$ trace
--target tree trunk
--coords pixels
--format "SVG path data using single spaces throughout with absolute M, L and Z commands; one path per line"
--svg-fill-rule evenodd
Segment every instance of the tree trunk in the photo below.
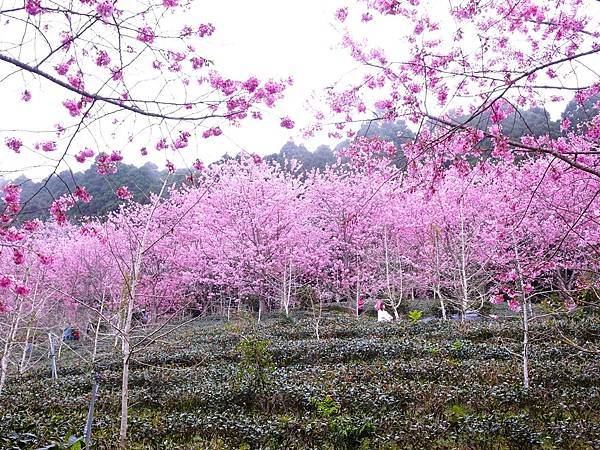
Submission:
M 2 358 L 0 362 L 0 396 L 2 393 L 3 389 L 6 382 L 8 371 L 8 367 L 13 345 L 15 340 L 22 310 L 22 304 L 20 304 L 17 316 L 13 319 L 5 344 Z
M 437 292 L 439 298 L 442 315 L 442 320 L 445 321 L 447 320 L 447 316 L 445 302 L 441 292 L 441 276 L 440 272 L 439 249 L 438 236 L 439 230 L 436 226 L 433 231 L 434 231 L 434 250 L 435 256 L 436 278 L 436 286 L 434 289 L 434 298 Z
M 49 332 L 48 334 L 50 350 L 51 368 L 51 375 L 52 379 L 57 379 L 58 377 L 57 373 L 56 356 L 56 351 L 55 346 L 54 339 L 53 335 Z
M 512 234 L 515 257 L 515 263 L 521 291 L 522 299 L 521 311 L 522 315 L 523 336 L 522 351 L 523 388 L 528 389 L 530 380 L 529 377 L 529 312 L 528 297 L 525 291 L 523 273 L 521 268 L 517 243 L 513 232 L 513 236 Z
M 21 361 L 19 367 L 19 373 L 22 374 L 25 372 L 25 369 L 27 361 L 27 355 L 29 347 L 29 339 L 31 331 L 31 327 L 28 327 L 27 330 L 24 344 L 24 348 L 22 354 Z
M 129 369 L 130 353 L 130 346 L 128 338 L 123 338 L 123 358 L 122 381 L 121 406 L 121 415 L 119 439 L 119 445 L 121 449 L 126 449 L 127 434 L 128 426 L 128 393 L 129 395 L 128 386 Z
M 466 252 L 464 224 L 464 218 L 462 208 L 462 201 L 461 203 L 460 213 L 461 215 L 461 234 L 460 241 L 461 247 L 460 260 L 461 268 L 460 266 L 461 284 L 462 291 L 461 312 L 461 323 L 464 323 L 465 319 L 466 312 L 468 308 L 468 284 L 466 270 Z
M 396 320 L 399 320 L 398 308 L 402 299 L 403 292 L 402 291 L 403 288 L 402 283 L 402 266 L 400 265 L 401 278 L 400 285 L 400 301 L 396 302 L 394 289 L 392 285 L 390 277 L 389 260 L 388 242 L 387 235 L 387 229 L 384 229 L 384 245 L 385 263 L 386 279 L 388 291 L 388 297 L 389 297 L 394 314 Z
M 128 417 L 128 400 L 129 390 L 128 386 L 129 376 L 129 366 L 132 354 L 131 339 L 132 322 L 136 293 L 137 282 L 141 274 L 142 259 L 145 249 L 145 245 L 150 225 L 164 191 L 168 178 L 166 178 L 148 216 L 133 262 L 133 266 L 130 281 L 125 274 L 123 295 L 126 306 L 121 337 L 123 358 L 122 381 L 121 406 L 121 416 L 119 436 L 119 445 L 121 449 L 125 449 L 127 441 Z
M 12 345 L 10 345 L 10 339 L 6 341 L 2 358 L 0 362 L 0 395 L 1 395 L 7 378 L 8 366 L 10 355 Z
M 528 309 L 525 303 L 522 305 L 523 333 L 523 346 L 522 350 L 523 366 L 523 385 L 525 389 L 529 389 L 529 328 L 528 323 L 529 319 L 528 314 Z
M 92 363 L 94 363 L 96 358 L 97 352 L 97 347 L 99 335 L 99 331 L 102 318 L 102 315 L 104 303 L 104 296 L 100 307 L 100 312 L 97 323 L 95 329 L 94 337 L 93 350 L 92 359 Z

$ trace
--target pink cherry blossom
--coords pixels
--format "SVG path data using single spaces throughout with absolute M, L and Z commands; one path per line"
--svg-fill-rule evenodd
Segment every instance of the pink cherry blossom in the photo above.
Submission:
M 25 8 L 27 13 L 32 16 L 35 16 L 41 13 L 42 10 L 40 5 L 41 1 L 42 0 L 26 0 L 25 4 Z
M 9 138 L 6 138 L 5 143 L 8 148 L 12 150 L 16 153 L 20 153 L 20 150 L 22 146 L 23 145 L 21 140 L 17 138 L 13 137 Z
M 138 28 L 138 32 L 137 39 L 142 42 L 147 44 L 151 44 L 154 42 L 155 36 L 154 31 L 149 27 L 143 27 L 139 29 Z
M 281 119 L 281 121 L 280 126 L 284 128 L 291 129 L 293 129 L 295 125 L 294 121 L 293 121 L 288 117 L 287 116 Z
M 210 36 L 214 33 L 215 29 L 215 28 L 212 24 L 208 23 L 209 24 L 201 24 L 198 29 L 198 36 L 202 38 Z
M 128 200 L 133 198 L 133 195 L 129 190 L 127 186 L 120 186 L 116 191 L 116 193 L 117 197 L 123 200 Z

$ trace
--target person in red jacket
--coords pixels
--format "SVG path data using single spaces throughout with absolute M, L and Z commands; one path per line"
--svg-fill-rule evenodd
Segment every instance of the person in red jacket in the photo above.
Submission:
M 357 315 L 359 316 L 363 313 L 364 309 L 364 299 L 361 297 L 359 297 L 357 301 Z

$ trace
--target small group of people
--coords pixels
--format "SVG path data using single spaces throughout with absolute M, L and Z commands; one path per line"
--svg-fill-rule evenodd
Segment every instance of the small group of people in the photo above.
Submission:
M 377 311 L 378 317 L 378 321 L 381 322 L 388 322 L 393 320 L 393 316 L 388 312 L 387 312 L 385 304 L 382 300 L 378 300 L 375 304 L 375 310 Z
M 63 331 L 62 340 L 65 341 L 79 341 L 81 338 L 81 333 L 79 329 L 79 328 L 72 326 L 67 326 Z
M 387 313 L 385 303 L 381 300 L 377 300 L 374 306 L 377 312 L 378 316 L 378 322 L 388 322 L 393 320 L 393 316 L 388 312 Z M 364 311 L 364 307 L 365 303 L 362 297 L 357 300 L 357 314 L 360 316 Z

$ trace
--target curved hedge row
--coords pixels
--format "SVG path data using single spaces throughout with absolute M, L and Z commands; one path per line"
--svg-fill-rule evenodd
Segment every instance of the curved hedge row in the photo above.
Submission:
M 131 371 L 130 448 L 432 448 L 497 449 L 558 448 L 591 449 L 600 447 L 600 355 L 575 351 L 572 347 L 552 338 L 548 323 L 534 326 L 533 335 L 545 338 L 536 341 L 532 350 L 532 386 L 528 392 L 520 388 L 520 364 L 513 354 L 519 351 L 519 326 L 517 322 L 470 323 L 382 324 L 366 321 L 357 322 L 340 317 L 326 320 L 321 329 L 322 341 L 314 340 L 309 320 L 272 320 L 259 329 L 244 323 L 187 327 L 171 334 L 172 345 L 159 344 L 138 355 Z M 0 448 L 35 448 L 82 433 L 91 385 L 88 367 L 78 364 L 60 368 L 60 380 L 51 384 L 45 367 L 18 378 L 11 378 L 0 402 Z M 102 380 L 94 424 L 95 448 L 114 448 L 118 427 L 120 376 L 119 356 L 115 354 L 96 366 Z M 269 360 L 273 365 L 260 389 L 249 384 L 249 377 L 240 377 L 240 338 L 252 334 L 269 343 Z M 560 328 L 576 338 L 597 346 L 599 323 L 587 319 L 562 323 Z

